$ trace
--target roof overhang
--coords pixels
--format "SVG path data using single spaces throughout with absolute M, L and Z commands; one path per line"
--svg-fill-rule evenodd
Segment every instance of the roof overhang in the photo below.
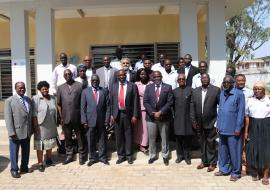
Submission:
M 83 10 L 84 14 L 84 17 L 116 16 L 137 15 L 154 15 L 179 14 L 179 0 L 116 0 L 46 0 L 46 3 L 55 10 L 55 15 L 56 19 L 63 18 L 81 18 L 81 14 L 78 14 L 78 9 Z M 44 2 L 44 0 L 0 0 L 0 14 L 5 14 L 3 15 L 9 16 L 9 10 L 13 5 L 19 4 L 27 10 L 33 10 Z M 237 14 L 243 9 L 247 7 L 252 4 L 255 0 L 225 0 L 225 18 L 226 20 L 232 17 Z M 198 8 L 198 15 L 199 15 L 207 11 L 207 4 L 209 0 L 197 0 Z

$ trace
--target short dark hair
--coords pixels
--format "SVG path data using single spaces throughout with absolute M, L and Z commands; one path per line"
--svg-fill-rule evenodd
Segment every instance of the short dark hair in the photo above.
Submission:
M 247 77 L 243 74 L 237 74 L 235 77 L 236 80 L 238 77 L 243 77 L 245 80 L 246 78 Z
M 198 65 L 200 66 L 201 63 L 205 63 L 208 68 L 208 64 L 205 60 L 201 60 L 203 61 L 200 61 Z
M 42 87 L 46 87 L 49 88 L 50 86 L 48 82 L 46 81 L 40 81 L 37 85 L 37 89 L 40 90 L 41 90 Z
M 14 87 L 16 90 L 16 88 L 19 83 L 21 83 L 25 85 L 25 83 L 21 81 L 19 81 L 15 83 Z

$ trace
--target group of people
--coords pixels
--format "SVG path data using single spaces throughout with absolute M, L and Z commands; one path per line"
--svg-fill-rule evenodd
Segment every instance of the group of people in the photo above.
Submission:
M 98 162 L 109 165 L 107 157 L 107 129 L 113 126 L 115 134 L 116 149 L 118 157 L 116 164 L 120 164 L 126 160 L 129 164 L 133 164 L 134 143 L 141 152 L 149 154 L 148 164 L 152 164 L 158 159 L 157 148 L 157 139 L 160 134 L 161 142 L 161 151 L 164 164 L 169 166 L 169 135 L 172 130 L 176 141 L 176 164 L 184 160 L 189 166 L 191 162 L 191 154 L 192 140 L 195 136 L 199 142 L 201 150 L 201 162 L 196 169 L 202 169 L 206 167 L 208 172 L 214 171 L 218 162 L 219 171 L 214 173 L 215 176 L 230 175 L 230 181 L 236 181 L 247 172 L 252 175 L 253 180 L 262 179 L 262 184 L 269 185 L 270 143 L 270 99 L 266 94 L 264 82 L 255 82 L 253 91 L 245 87 L 245 76 L 240 74 L 235 76 L 235 71 L 234 67 L 228 67 L 222 84 L 217 84 L 215 78 L 208 74 L 208 65 L 206 61 L 200 61 L 198 68 L 192 65 L 192 56 L 188 54 L 178 60 L 177 64 L 178 68 L 174 68 L 172 61 L 163 54 L 159 55 L 159 62 L 155 64 L 143 54 L 133 70 L 129 59 L 122 56 L 122 50 L 118 48 L 116 52 L 116 58 L 111 61 L 109 56 L 103 57 L 104 66 L 95 70 L 91 64 L 91 57 L 85 56 L 85 64 L 80 64 L 77 69 L 74 65 L 68 63 L 68 56 L 64 53 L 59 54 L 61 63 L 53 70 L 53 80 L 51 85 L 46 81 L 40 81 L 37 86 L 38 94 L 29 99 L 25 94 L 25 85 L 22 81 L 15 84 L 16 93 L 5 101 L 5 119 L 9 137 L 10 145 L 11 175 L 16 178 L 20 177 L 20 173 L 32 172 L 28 167 L 31 134 L 34 133 L 34 148 L 37 152 L 39 171 L 45 171 L 43 151 L 46 151 L 45 162 L 47 166 L 53 165 L 52 156 L 52 150 L 57 144 L 57 125 L 61 125 L 65 138 L 66 160 L 62 163 L 66 165 L 74 161 L 75 148 L 74 143 L 74 134 L 76 137 L 79 156 L 79 164 L 83 165 L 88 161 L 87 165 L 90 166 Z M 18 161 L 18 152 L 20 145 L 22 149 L 22 158 L 19 174 Z M 53 95 L 48 94 L 50 88 Z

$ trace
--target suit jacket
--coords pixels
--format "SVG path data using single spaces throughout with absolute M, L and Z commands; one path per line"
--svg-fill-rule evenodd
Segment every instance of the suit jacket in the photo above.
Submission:
M 198 125 L 199 127 L 209 129 L 213 128 L 217 118 L 217 105 L 219 104 L 220 90 L 219 88 L 210 84 L 208 88 L 207 87 L 207 92 L 205 97 L 203 109 L 203 113 L 202 110 L 202 87 L 198 87 L 194 89 L 192 94 L 191 111 L 191 118 L 192 122 Z
M 64 122 L 64 124 L 67 124 L 71 122 L 75 124 L 80 124 L 80 103 L 82 88 L 82 84 L 76 81 L 73 82 L 70 89 L 69 86 L 66 82 L 58 87 L 57 96 L 57 103 L 61 108 L 61 116 Z
M 193 76 L 197 74 L 198 72 L 199 74 L 199 69 L 196 67 L 192 65 L 191 64 L 189 71 L 188 76 L 186 76 L 186 85 L 188 86 L 192 86 L 192 82 Z
M 100 80 L 100 87 L 104 87 L 105 81 L 105 70 L 104 72 L 105 66 L 102 67 L 96 70 L 96 74 L 99 76 Z M 110 88 L 115 81 L 114 76 L 115 78 L 115 74 L 117 71 L 117 69 L 113 67 L 110 66 L 110 71 L 109 82 L 109 86 Z
M 6 126 L 8 133 L 9 138 L 11 136 L 16 135 L 19 140 L 24 139 L 31 136 L 32 132 L 32 113 L 33 115 L 32 107 L 32 103 L 30 98 L 26 96 L 24 96 L 24 100 L 28 103 L 29 111 L 25 110 L 24 106 L 20 100 L 17 94 L 14 95 L 5 100 L 5 106 L 4 115 Z
M 137 87 L 134 83 L 128 82 L 127 83 L 127 87 L 125 99 L 125 105 L 126 113 L 127 117 L 131 119 L 133 116 L 137 118 L 139 118 L 140 110 L 139 96 Z M 119 103 L 118 99 L 119 83 L 117 82 L 112 85 L 111 94 L 110 92 L 111 110 L 111 115 L 115 118 L 113 119 L 117 119 L 119 112 Z
M 149 121 L 155 121 L 154 117 L 153 112 L 156 112 L 161 111 L 161 121 L 167 121 L 171 119 L 172 117 L 172 113 L 171 109 L 173 104 L 173 96 L 172 87 L 169 85 L 163 82 L 160 91 L 160 95 L 158 103 L 156 100 L 155 89 L 155 85 L 154 83 L 146 86 L 144 97 L 144 106 L 146 109 L 147 114 L 146 116 L 146 120 Z
M 136 72 L 132 70 L 129 70 L 130 75 L 128 76 L 130 77 L 128 81 L 134 83 L 136 82 L 136 76 L 137 78 L 136 73 Z M 119 82 L 117 76 L 117 72 L 115 72 L 114 75 L 114 83 L 115 83 Z
M 173 90 L 174 100 L 174 131 L 175 135 L 191 135 L 195 134 L 193 132 L 192 125 L 190 117 L 190 106 L 192 95 L 192 91 L 191 87 L 187 86 L 183 89 L 179 87 Z
M 36 116 L 37 118 L 38 123 L 39 125 L 42 124 L 47 114 L 48 106 L 46 102 L 44 101 L 40 101 L 40 100 L 42 97 L 42 95 L 36 95 L 32 97 L 33 111 L 33 116 Z M 57 120 L 57 112 L 56 101 L 54 96 L 50 95 L 50 99 L 53 103 L 54 102 L 55 107 L 56 111 L 55 118 L 55 123 Z
M 104 126 L 109 124 L 110 116 L 110 107 L 109 92 L 107 89 L 100 87 L 98 89 L 99 96 L 97 104 L 95 100 L 94 101 L 93 91 L 92 87 L 88 87 L 82 91 L 81 98 L 81 123 L 83 124 L 87 124 L 89 127 Z

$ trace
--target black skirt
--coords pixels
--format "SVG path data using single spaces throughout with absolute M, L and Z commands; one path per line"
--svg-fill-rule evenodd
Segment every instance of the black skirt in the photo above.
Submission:
M 249 131 L 249 136 L 250 140 L 248 142 L 246 146 L 246 151 L 247 161 L 249 165 L 253 167 L 258 169 L 262 169 L 265 165 L 270 165 L 270 118 L 256 119 L 258 118 L 250 118 Z

